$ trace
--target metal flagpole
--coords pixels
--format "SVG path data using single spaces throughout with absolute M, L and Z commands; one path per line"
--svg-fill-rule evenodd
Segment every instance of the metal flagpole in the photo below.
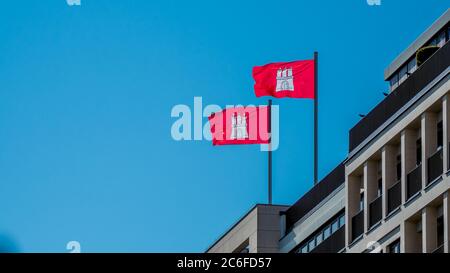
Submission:
M 314 85 L 314 117 L 314 184 L 315 186 L 318 182 L 318 102 L 319 98 L 318 93 L 318 52 L 314 52 L 314 78 L 315 76 Z
M 270 140 L 269 139 L 268 150 L 268 204 L 271 205 L 272 203 L 272 146 L 271 121 L 271 113 L 272 103 L 272 99 L 268 99 L 268 129 Z

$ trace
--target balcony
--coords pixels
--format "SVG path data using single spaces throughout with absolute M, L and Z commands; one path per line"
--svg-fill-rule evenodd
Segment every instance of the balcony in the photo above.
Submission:
M 402 190 L 401 185 L 401 181 L 399 181 L 397 182 L 389 188 L 387 193 L 388 195 L 388 214 L 392 212 L 399 207 L 400 207 L 402 201 L 401 190 Z
M 424 88 L 444 71 L 447 69 L 450 63 L 450 43 L 447 43 L 433 55 L 422 65 L 404 82 L 392 92 L 374 108 L 359 122 L 350 130 L 350 142 L 349 147 L 351 152 L 362 143 L 373 133 L 395 114 L 407 103 L 411 100 Z
M 427 165 L 428 171 L 428 178 L 427 185 L 434 181 L 435 180 L 442 175 L 443 171 L 443 154 L 442 149 L 437 150 L 433 155 L 428 158 L 428 167 Z
M 382 196 L 380 196 L 370 203 L 369 208 L 369 223 L 370 227 L 372 227 L 376 224 L 381 221 L 382 217 Z
M 364 210 L 362 210 L 352 218 L 352 241 L 356 240 L 359 237 L 363 234 L 364 230 Z
M 412 197 L 417 193 L 421 191 L 422 187 L 422 164 L 419 164 L 416 168 L 407 175 L 407 199 L 409 199 Z

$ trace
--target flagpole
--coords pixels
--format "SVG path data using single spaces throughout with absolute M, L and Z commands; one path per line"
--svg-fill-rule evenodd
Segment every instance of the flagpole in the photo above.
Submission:
M 268 204 L 271 205 L 272 203 L 272 137 L 271 130 L 272 124 L 271 115 L 272 103 L 272 99 L 268 99 L 268 129 L 270 140 L 269 139 L 268 150 Z
M 318 51 L 314 52 L 314 78 L 315 76 L 314 84 L 314 92 L 315 96 L 314 101 L 314 184 L 315 186 L 318 182 L 318 102 L 319 98 L 318 91 Z

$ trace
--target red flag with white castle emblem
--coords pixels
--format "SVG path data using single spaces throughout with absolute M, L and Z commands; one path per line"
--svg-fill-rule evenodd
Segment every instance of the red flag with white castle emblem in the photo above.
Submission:
M 253 77 L 255 81 L 254 89 L 256 97 L 266 96 L 270 96 L 278 98 L 282 98 L 286 97 L 293 98 L 315 98 L 315 64 L 314 60 L 304 60 L 306 61 L 283 62 L 273 63 L 262 66 L 257 66 L 253 68 Z
M 267 144 L 270 142 L 269 125 L 269 112 L 267 106 L 260 106 L 256 107 L 252 106 L 246 107 L 238 107 L 225 109 L 220 112 L 214 113 L 209 117 L 213 145 L 228 145 L 251 144 Z

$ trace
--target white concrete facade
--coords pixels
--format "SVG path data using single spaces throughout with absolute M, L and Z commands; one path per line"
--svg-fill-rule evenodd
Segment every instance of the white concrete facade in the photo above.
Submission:
M 449 149 L 450 134 L 449 115 L 450 69 L 447 69 L 436 79 L 422 91 L 420 96 L 407 108 L 402 108 L 396 119 L 387 124 L 377 136 L 367 141 L 365 147 L 360 147 L 359 151 L 351 156 L 346 163 L 346 188 L 347 208 L 346 217 L 347 223 L 346 238 L 347 252 L 365 252 L 373 242 L 379 242 L 381 251 L 388 252 L 390 243 L 400 239 L 401 252 L 421 252 L 428 253 L 436 251 L 439 247 L 437 230 L 438 208 L 442 206 L 444 222 L 444 239 L 443 246 L 448 253 L 449 248 L 449 207 L 448 192 L 450 188 L 450 176 L 448 175 Z M 369 214 L 367 209 L 374 196 L 375 182 L 375 163 L 381 155 L 383 199 L 383 213 L 381 223 L 377 226 L 371 228 L 368 224 Z M 396 182 L 396 157 L 401 158 L 401 204 L 399 208 L 391 213 L 387 211 L 388 203 L 388 189 Z M 353 238 L 352 229 L 352 219 L 358 212 L 358 201 L 360 191 L 365 193 L 364 220 L 364 233 L 358 238 Z M 442 153 L 442 175 L 433 181 L 429 181 L 429 158 L 439 152 Z M 414 197 L 408 196 L 408 175 L 416 168 L 421 168 L 421 189 Z M 442 146 L 438 147 L 438 122 L 442 122 L 443 132 Z M 420 152 L 420 161 L 416 157 L 418 148 Z M 362 190 L 360 182 L 361 178 L 364 182 Z M 415 144 L 419 140 L 420 146 Z

